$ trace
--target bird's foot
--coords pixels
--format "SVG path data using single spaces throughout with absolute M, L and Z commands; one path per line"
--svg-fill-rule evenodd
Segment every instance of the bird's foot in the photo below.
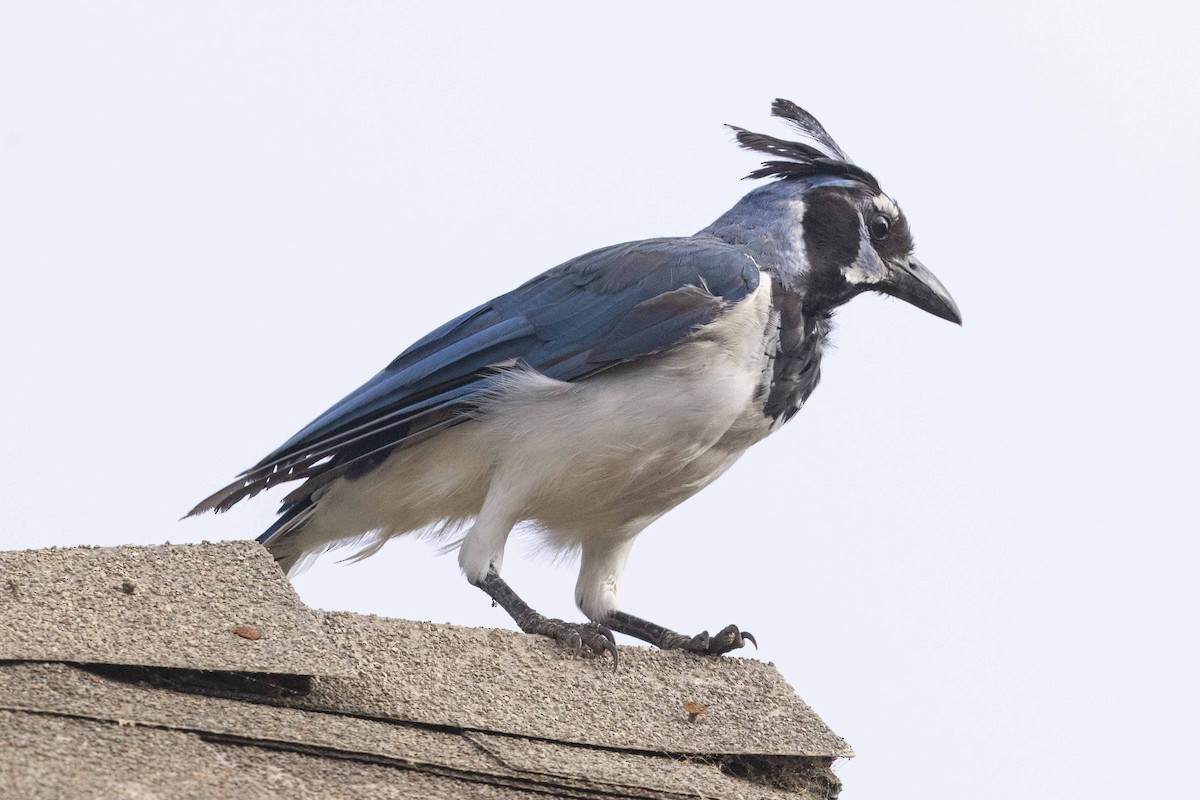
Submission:
M 608 627 L 595 623 L 572 623 L 554 618 L 548 618 L 535 611 L 518 596 L 493 568 L 484 578 L 475 584 L 484 591 L 498 604 L 507 611 L 519 628 L 525 633 L 551 637 L 578 654 L 585 650 L 596 655 L 611 654 L 615 670 L 619 659 L 614 635 Z
M 606 620 L 613 630 L 629 635 L 650 643 L 664 650 L 681 650 L 702 655 L 710 655 L 719 656 L 743 647 L 748 640 L 757 648 L 756 638 L 750 633 L 741 630 L 735 625 L 729 625 L 712 637 L 706 630 L 691 638 L 622 611 L 613 611 Z
M 757 649 L 756 639 L 750 632 L 742 631 L 735 625 L 730 624 L 712 637 L 706 630 L 690 638 L 668 631 L 658 646 L 663 649 L 677 649 L 703 655 L 723 655 L 734 650 L 743 648 L 748 640 Z
M 578 655 L 585 650 L 601 657 L 605 652 L 611 655 L 615 670 L 619 657 L 614 635 L 607 627 L 592 622 L 582 623 L 575 623 L 553 618 L 547 618 L 534 612 L 523 619 L 517 619 L 518 626 L 525 632 L 530 634 L 546 636 L 554 639 Z

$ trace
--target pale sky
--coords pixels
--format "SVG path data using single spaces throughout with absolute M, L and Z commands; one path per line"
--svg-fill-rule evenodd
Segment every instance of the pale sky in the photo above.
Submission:
M 859 755 L 839 768 L 846 798 L 1177 797 L 1192 791 L 1197 712 L 1196 333 L 1200 77 L 1194 4 L 1014 3 L 964 4 L 605 4 L 588 11 L 556 4 L 7 3 L 0 13 L 0 350 L 3 368 L 0 548 L 253 538 L 272 520 L 279 492 L 215 517 L 177 521 L 194 503 L 233 478 L 439 323 L 567 258 L 608 243 L 700 230 L 752 186 L 739 180 L 759 159 L 734 147 L 723 122 L 781 134 L 767 110 L 778 95 L 806 106 L 907 211 L 922 259 L 954 293 L 966 321 L 962 330 L 890 299 L 858 298 L 841 312 L 819 390 L 792 423 L 639 538 L 621 589 L 623 607 L 689 634 L 734 622 L 757 634 L 761 651 Z M 472 625 L 512 624 L 425 543 L 399 541 L 357 566 L 328 557 L 296 582 L 303 600 L 317 607 Z M 574 565 L 549 563 L 517 538 L 510 545 L 504 575 L 540 611 L 573 618 Z

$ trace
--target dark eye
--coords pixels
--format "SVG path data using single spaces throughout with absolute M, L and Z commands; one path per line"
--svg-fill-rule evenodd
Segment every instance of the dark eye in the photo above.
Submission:
M 869 227 L 869 232 L 872 240 L 879 241 L 887 237 L 890 232 L 892 223 L 890 219 L 885 215 L 881 214 L 876 214 L 870 222 Z

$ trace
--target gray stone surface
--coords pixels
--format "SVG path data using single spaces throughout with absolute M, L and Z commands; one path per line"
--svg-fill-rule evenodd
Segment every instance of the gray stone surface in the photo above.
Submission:
M 467 732 L 466 737 L 479 745 L 510 769 L 532 774 L 551 775 L 585 784 L 627 790 L 639 789 L 665 793 L 690 793 L 706 798 L 738 798 L 742 800 L 783 800 L 797 795 L 724 774 L 715 764 L 694 759 L 586 748 L 527 738 Z
M 305 675 L 345 673 L 348 669 L 315 612 L 305 607 L 264 548 L 254 542 L 145 547 L 55 549 L 0 553 L 0 660 L 62 661 Z M 262 638 L 248 639 L 234 631 L 257 631 Z
M 0 800 L 94 800 L 98 798 L 127 798 L 131 800 L 274 800 L 329 800 L 334 797 L 379 800 L 459 800 L 466 797 L 524 800 L 547 797 L 542 793 L 386 765 L 211 741 L 192 733 L 63 717 L 0 711 Z
M 638 647 L 621 647 L 620 668 L 614 672 L 608 660 L 579 658 L 551 641 L 502 630 L 466 628 L 347 614 L 328 614 L 330 632 L 340 648 L 355 664 L 355 675 L 320 679 L 310 695 L 295 702 L 310 708 L 331 708 L 366 716 L 429 723 L 587 745 L 679 754 L 745 754 L 846 757 L 854 753 L 795 693 L 772 665 L 745 658 L 710 658 Z M 687 700 L 703 703 L 708 711 L 692 725 L 681 705 Z
M 36 734 L 55 727 L 48 720 L 88 721 L 95 724 L 54 732 L 54 736 L 74 735 L 79 743 L 109 753 L 110 726 L 130 733 L 128 744 L 133 749 L 177 748 L 169 763 L 155 767 L 141 763 L 146 753 L 124 753 L 101 762 L 79 753 L 62 758 L 60 770 L 87 769 L 87 778 L 76 776 L 77 787 L 148 791 L 190 758 L 198 763 L 187 772 L 193 789 L 227 790 L 230 776 L 205 764 L 203 759 L 232 758 L 209 750 L 214 741 L 225 748 L 246 747 L 258 755 L 253 768 L 261 770 L 265 761 L 292 760 L 296 769 L 321 772 L 311 761 L 331 760 L 373 764 L 395 770 L 391 785 L 411 785 L 412 793 L 382 796 L 416 797 L 455 780 L 472 796 L 479 785 L 499 790 L 576 794 L 580 796 L 703 797 L 719 800 L 775 800 L 811 796 L 804 792 L 784 790 L 721 772 L 718 762 L 578 746 L 514 736 L 453 731 L 185 693 L 115 680 L 66 664 L 20 663 L 0 665 L 0 718 L 19 720 L 11 726 L 32 738 L 9 740 L 10 747 L 0 746 L 0 776 L 19 776 L 3 781 L 4 786 L 23 786 L 22 781 L 32 781 L 45 752 L 30 758 L 20 744 L 36 747 Z M 53 775 L 36 784 L 51 793 L 69 788 L 65 775 Z M 129 775 L 150 775 L 150 785 Z M 59 739 L 47 743 L 52 751 L 64 743 Z M 432 789 L 419 775 L 433 775 Z M 196 738 L 163 736 L 169 732 Z
M 293 745 L 352 755 L 374 756 L 398 762 L 482 772 L 496 771 L 497 762 L 477 746 L 456 734 L 422 727 L 399 725 L 336 714 L 312 713 L 303 710 L 174 691 L 116 681 L 64 664 L 14 664 L 0 667 L 0 709 L 62 714 L 110 722 L 217 735 L 270 745 Z
M 308 610 L 259 544 L 242 542 L 212 545 L 75 549 L 0 553 L 0 798 L 142 798 L 449 798 L 453 797 L 708 798 L 757 800 L 834 798 L 840 786 L 829 765 L 852 751 L 793 692 L 773 666 L 749 659 L 708 658 L 623 646 L 618 672 L 607 661 L 573 655 L 550 641 L 508 631 L 458 627 Z M 691 723 L 684 702 L 703 703 L 707 712 Z M 310 688 L 300 697 L 276 691 L 279 685 Z

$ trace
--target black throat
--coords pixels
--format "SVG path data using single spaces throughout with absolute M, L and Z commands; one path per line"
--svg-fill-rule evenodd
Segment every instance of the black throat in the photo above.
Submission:
M 820 378 L 820 363 L 824 345 L 831 326 L 831 312 L 806 309 L 802 294 L 786 290 L 776 279 L 773 283 L 771 324 L 775 331 L 768 331 L 768 353 L 771 357 L 766 372 L 767 385 L 763 408 L 765 415 L 780 424 L 789 420 L 803 405 L 818 385 Z

